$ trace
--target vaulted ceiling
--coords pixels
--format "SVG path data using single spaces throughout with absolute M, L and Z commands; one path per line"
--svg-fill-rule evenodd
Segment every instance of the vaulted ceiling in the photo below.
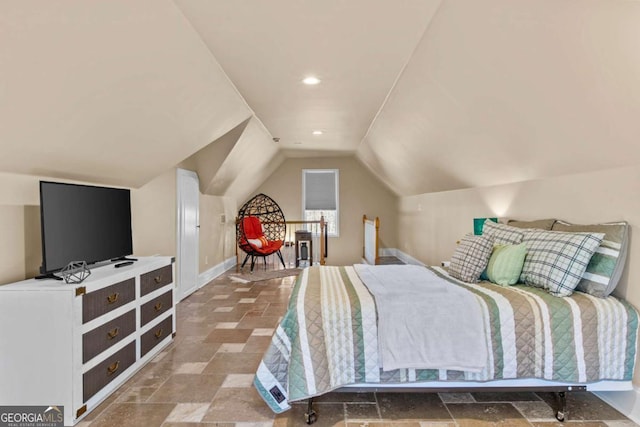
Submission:
M 85 2 L 63 0 L 51 2 L 0 1 L 0 171 L 42 175 L 137 187 L 188 158 L 200 166 L 201 189 L 208 194 L 246 196 L 287 157 L 354 155 L 400 196 L 489 185 L 637 164 L 640 159 L 640 46 L 640 2 L 627 0 L 408 0 L 399 3 L 386 0 L 274 0 L 262 2 L 249 0 L 128 0 Z M 320 78 L 320 84 L 308 87 L 300 81 L 309 74 Z

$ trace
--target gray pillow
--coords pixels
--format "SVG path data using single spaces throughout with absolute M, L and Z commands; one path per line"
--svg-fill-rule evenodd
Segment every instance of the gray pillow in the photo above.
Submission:
M 529 229 L 530 228 L 534 229 L 551 230 L 553 226 L 556 221 L 555 219 L 545 219 L 541 220 L 526 221 L 512 220 L 508 220 L 507 224 L 510 226 L 521 228 Z
M 484 222 L 482 234 L 493 236 L 495 244 L 518 244 L 522 242 L 524 235 L 524 230 L 504 224 L 496 223 L 488 219 Z
M 626 262 L 628 247 L 628 223 L 624 221 L 589 225 L 572 224 L 562 221 L 558 221 L 553 225 L 553 230 L 569 232 L 582 232 L 605 233 L 604 237 L 589 263 L 582 279 L 578 284 L 576 289 L 590 294 L 594 296 L 604 298 L 611 294 L 619 282 Z
M 471 234 L 467 234 L 462 238 L 455 251 L 451 259 L 449 270 L 449 274 L 453 277 L 465 282 L 474 283 L 478 282 L 480 275 L 487 266 L 493 247 L 493 236 L 483 235 L 476 236 Z

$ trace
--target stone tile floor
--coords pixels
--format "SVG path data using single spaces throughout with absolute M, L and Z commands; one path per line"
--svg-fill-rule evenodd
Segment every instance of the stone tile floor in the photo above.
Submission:
M 270 337 L 285 309 L 295 277 L 289 277 L 246 283 L 237 281 L 225 274 L 199 290 L 177 305 L 177 335 L 175 341 L 77 425 L 81 427 L 134 426 L 191 427 L 201 426 L 236 427 L 267 427 L 304 426 L 305 404 L 295 404 L 291 410 L 279 415 L 273 414 L 252 386 L 253 375 L 270 341 Z M 318 398 L 314 404 L 319 419 L 313 426 L 376 427 L 400 426 L 405 427 L 555 426 L 612 427 L 636 426 L 637 425 L 590 393 L 571 393 L 568 399 L 569 422 L 560 423 L 555 420 L 552 407 L 554 400 L 553 395 L 541 393 L 486 393 L 397 394 L 393 393 L 332 393 Z

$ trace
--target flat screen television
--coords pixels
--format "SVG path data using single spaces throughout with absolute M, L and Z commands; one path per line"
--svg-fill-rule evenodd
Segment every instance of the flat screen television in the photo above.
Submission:
M 84 261 L 88 264 L 109 260 L 123 258 L 133 253 L 132 242 L 130 190 L 123 189 L 40 181 L 41 232 L 42 240 L 42 260 L 41 273 L 45 276 L 62 269 L 72 261 Z

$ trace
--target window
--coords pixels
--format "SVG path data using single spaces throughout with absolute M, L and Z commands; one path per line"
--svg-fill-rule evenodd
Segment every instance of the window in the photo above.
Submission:
M 321 216 L 324 216 L 327 226 L 328 235 L 336 237 L 339 235 L 339 225 L 338 221 L 339 215 L 338 205 L 339 197 L 339 171 L 336 169 L 304 169 L 302 172 L 302 187 L 303 191 L 302 198 L 303 219 L 308 221 L 319 220 Z

